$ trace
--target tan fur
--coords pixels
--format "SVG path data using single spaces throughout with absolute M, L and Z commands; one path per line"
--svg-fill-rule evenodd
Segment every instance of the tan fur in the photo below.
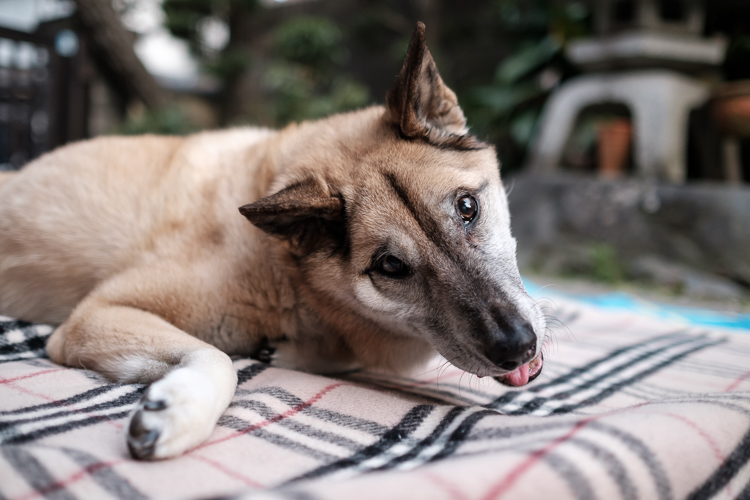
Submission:
M 9 182 L 10 180 L 16 176 L 16 172 L 0 172 L 0 186 L 1 186 L 5 183 Z
M 0 174 L 0 314 L 58 325 L 46 348 L 53 362 L 96 370 L 119 382 L 155 382 L 132 419 L 129 441 L 133 454 L 143 459 L 174 456 L 204 440 L 230 400 L 237 380 L 227 354 L 251 355 L 269 341 L 276 348 L 275 365 L 318 372 L 335 372 L 358 367 L 404 371 L 420 364 L 438 351 L 473 373 L 497 376 L 506 372 L 484 359 L 485 341 L 463 336 L 467 326 L 459 307 L 452 317 L 453 297 L 494 308 L 508 307 L 539 331 L 544 326 L 539 311 L 528 299 L 518 278 L 505 198 L 494 150 L 465 135 L 464 119 L 453 94 L 438 76 L 425 83 L 425 69 L 434 64 L 424 45 L 423 26 L 410 45 L 410 54 L 424 63 L 405 65 L 385 108 L 377 106 L 275 131 L 251 128 L 202 133 L 187 137 L 104 137 L 63 147 L 36 160 L 17 174 Z M 407 285 L 373 273 L 372 257 L 379 247 L 396 242 L 401 257 L 434 278 L 431 283 Z M 485 218 L 476 231 L 464 232 L 450 200 L 457 188 L 478 192 Z M 434 315 L 418 291 L 442 287 L 445 315 L 439 329 L 452 332 L 448 338 L 422 325 Z M 466 236 L 446 236 L 458 253 L 449 259 L 424 224 L 436 219 L 435 232 Z M 477 261 L 475 246 L 497 256 Z M 473 270 L 463 277 L 458 259 L 465 259 Z M 486 323 L 500 313 L 478 311 Z M 494 300 L 498 286 L 506 296 L 519 298 Z M 477 280 L 469 277 L 484 272 L 489 277 Z

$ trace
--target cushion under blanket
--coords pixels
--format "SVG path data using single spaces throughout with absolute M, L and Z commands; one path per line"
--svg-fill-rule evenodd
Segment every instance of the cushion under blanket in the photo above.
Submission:
M 497 499 L 501 498 L 614 499 L 750 498 L 750 335 L 686 327 L 625 312 L 608 312 L 561 299 L 552 314 L 564 323 L 545 346 L 545 368 L 538 380 L 520 389 L 507 388 L 488 378 L 478 379 L 439 360 L 409 378 L 360 372 L 336 379 L 274 368 L 245 358 L 234 361 L 240 379 L 234 400 L 207 442 L 177 459 L 141 463 L 130 458 L 125 443 L 128 416 L 144 391 L 143 385 L 112 384 L 94 372 L 56 365 L 46 358 L 43 345 L 52 328 L 0 317 L 0 499 L 27 500 L 45 497 L 61 499 L 189 499 L 239 496 L 244 499 Z

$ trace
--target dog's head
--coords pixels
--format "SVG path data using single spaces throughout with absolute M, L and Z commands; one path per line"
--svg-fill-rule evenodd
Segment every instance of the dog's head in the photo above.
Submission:
M 499 177 L 499 168 L 494 149 L 467 133 L 465 118 L 454 93 L 443 83 L 425 43 L 425 27 L 420 23 L 411 41 L 404 63 L 385 105 L 300 128 L 317 131 L 314 139 L 306 139 L 310 149 L 295 154 L 297 164 L 269 196 L 240 209 L 253 224 L 284 241 L 308 288 L 340 315 L 351 311 L 392 335 L 424 339 L 454 365 L 481 376 L 492 376 L 509 385 L 523 385 L 540 373 L 545 320 L 538 306 L 526 293 L 517 267 L 506 194 Z

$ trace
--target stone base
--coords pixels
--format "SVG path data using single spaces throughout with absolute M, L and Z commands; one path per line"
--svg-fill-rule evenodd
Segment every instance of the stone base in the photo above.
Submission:
M 610 181 L 567 175 L 539 175 L 525 172 L 504 180 L 507 187 L 512 190 L 509 196 L 513 232 L 518 240 L 518 256 L 521 267 L 550 272 L 592 270 L 617 277 L 618 273 L 657 280 L 682 280 L 682 287 L 694 286 L 696 276 L 711 280 L 708 273 L 729 287 L 739 284 L 750 286 L 750 187 L 702 184 L 679 186 L 634 180 Z M 693 269 L 697 274 L 686 274 L 686 269 Z

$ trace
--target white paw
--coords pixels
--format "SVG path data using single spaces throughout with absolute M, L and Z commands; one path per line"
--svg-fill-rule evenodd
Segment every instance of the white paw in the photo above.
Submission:
M 147 390 L 132 416 L 127 439 L 127 443 L 131 453 L 135 458 L 149 460 L 173 457 L 181 454 L 205 441 L 212 432 L 217 421 L 227 404 L 226 397 L 221 397 L 224 391 L 206 374 L 192 368 L 184 367 L 175 369 L 164 378 L 152 384 Z

